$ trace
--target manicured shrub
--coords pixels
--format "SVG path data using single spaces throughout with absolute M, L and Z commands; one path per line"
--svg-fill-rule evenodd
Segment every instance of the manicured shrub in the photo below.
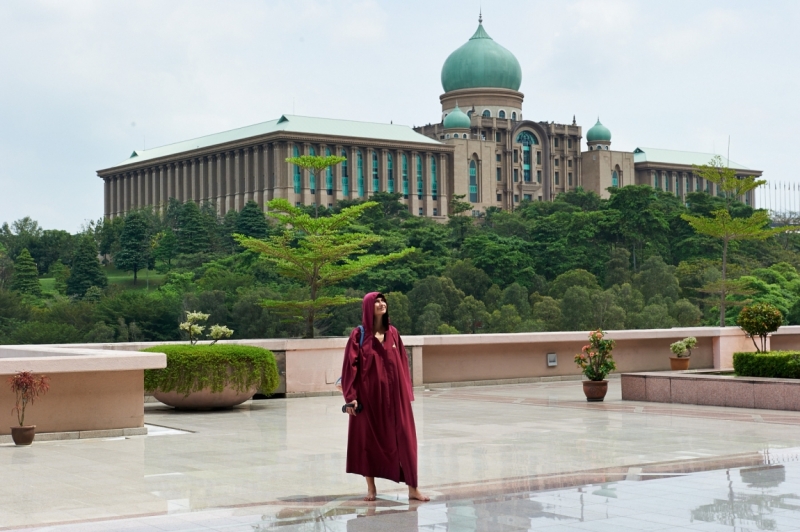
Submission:
M 236 345 L 182 345 L 153 346 L 143 351 L 165 353 L 167 357 L 167 368 L 161 369 L 145 370 L 145 390 L 150 392 L 157 390 L 164 392 L 175 391 L 186 395 L 209 387 L 212 392 L 220 393 L 228 384 L 241 393 L 254 386 L 258 387 L 263 394 L 270 394 L 279 386 L 279 378 L 274 355 L 271 351 L 259 347 Z
M 778 378 L 800 378 L 800 351 L 773 351 L 771 352 L 746 352 L 734 353 L 733 358 L 734 370 L 738 376 Z
M 737 325 L 748 334 L 751 338 L 758 351 L 766 351 L 766 340 L 768 335 L 778 330 L 783 322 L 783 316 L 780 310 L 776 307 L 768 303 L 756 303 L 743 307 L 737 319 Z M 755 341 L 755 336 L 760 338 L 760 347 Z

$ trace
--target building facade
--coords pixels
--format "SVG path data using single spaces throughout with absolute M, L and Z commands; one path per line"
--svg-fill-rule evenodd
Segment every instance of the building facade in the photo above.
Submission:
M 330 206 L 341 200 L 367 199 L 376 192 L 399 193 L 412 214 L 444 219 L 453 196 L 462 196 L 473 205 L 474 216 L 492 206 L 512 210 L 523 201 L 552 201 L 558 194 L 582 187 L 608 198 L 608 188 L 636 184 L 646 184 L 682 195 L 695 190 L 711 190 L 692 174 L 692 164 L 707 164 L 713 155 L 638 148 L 634 152 L 610 151 L 611 132 L 598 121 L 587 133 L 587 151 L 581 152 L 582 129 L 573 117 L 571 125 L 523 119 L 522 69 L 515 56 L 488 36 L 479 18 L 479 26 L 471 38 L 448 57 L 442 68 L 441 116 L 438 122 L 412 129 L 406 126 L 284 115 L 278 119 L 157 148 L 134 151 L 126 161 L 97 172 L 104 182 L 105 216 L 111 218 L 142 207 L 162 208 L 172 197 L 180 201 L 214 202 L 220 214 L 240 209 L 251 199 L 263 208 L 270 199 L 283 198 L 294 204 Z M 317 176 L 285 161 L 298 155 L 340 155 L 347 159 Z M 741 175 L 758 175 L 762 173 L 736 165 Z

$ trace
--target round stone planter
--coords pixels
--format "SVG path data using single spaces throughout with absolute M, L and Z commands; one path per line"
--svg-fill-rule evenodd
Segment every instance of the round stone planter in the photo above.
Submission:
M 589 402 L 599 402 L 603 400 L 607 393 L 608 387 L 608 380 L 597 381 L 585 380 L 582 381 L 584 394 Z
M 15 445 L 22 446 L 31 445 L 34 439 L 36 426 L 17 426 L 11 427 L 11 434 Z
M 211 392 L 210 389 L 205 389 L 185 395 L 174 391 L 168 392 L 164 392 L 157 390 L 153 392 L 153 396 L 159 401 L 174 408 L 184 410 L 205 410 L 229 408 L 240 404 L 252 398 L 257 391 L 257 388 L 252 388 L 244 392 L 239 392 L 232 388 L 225 388 L 222 392 L 216 393 Z
M 688 370 L 690 363 L 690 357 L 670 357 L 670 362 L 671 370 L 675 371 Z

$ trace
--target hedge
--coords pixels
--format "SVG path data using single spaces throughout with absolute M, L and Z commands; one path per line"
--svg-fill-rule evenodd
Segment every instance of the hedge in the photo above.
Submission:
M 243 392 L 255 386 L 264 394 L 270 394 L 279 386 L 279 378 L 274 355 L 271 351 L 259 347 L 236 345 L 190 345 L 180 344 L 156 346 L 145 349 L 143 351 L 165 353 L 167 357 L 167 367 L 163 369 L 155 369 L 145 370 L 144 383 L 145 390 L 149 392 L 157 390 L 165 392 L 175 391 L 185 395 L 208 388 L 217 394 L 229 385 L 239 392 Z
M 770 352 L 741 352 L 733 354 L 733 362 L 735 373 L 739 376 L 781 378 L 791 378 L 796 379 L 800 378 L 800 351 L 772 351 Z

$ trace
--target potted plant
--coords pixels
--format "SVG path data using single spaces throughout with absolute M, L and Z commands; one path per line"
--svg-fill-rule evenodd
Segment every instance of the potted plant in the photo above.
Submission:
M 609 373 L 617 368 L 612 356 L 612 351 L 615 344 L 613 340 L 604 339 L 604 333 L 599 329 L 589 334 L 590 343 L 582 348 L 582 353 L 576 354 L 574 360 L 588 380 L 583 380 L 583 390 L 588 402 L 602 401 L 607 393 L 608 383 L 605 379 Z
M 775 306 L 768 303 L 756 303 L 745 307 L 741 310 L 737 319 L 737 324 L 746 334 L 752 340 L 757 352 L 767 352 L 767 339 L 770 334 L 775 332 L 783 323 L 783 316 L 780 310 Z M 760 340 L 760 346 L 755 339 L 757 336 Z
M 675 356 L 670 356 L 670 362 L 671 370 L 675 371 L 682 370 L 688 370 L 689 367 L 692 350 L 696 345 L 697 341 L 695 337 L 688 337 L 681 340 L 670 344 L 670 349 Z
M 208 335 L 212 340 L 211 344 L 200 344 L 199 340 L 205 329 L 200 323 L 206 321 L 210 315 L 197 312 L 187 312 L 187 321 L 179 325 L 189 336 L 190 345 L 181 344 L 150 347 L 144 351 L 165 353 L 167 358 L 167 368 L 145 370 L 145 389 L 161 402 L 179 409 L 192 410 L 206 410 L 216 408 L 229 408 L 248 400 L 259 390 L 265 394 L 271 394 L 278 386 L 280 381 L 274 355 L 271 351 L 259 347 L 240 345 L 215 345 L 219 339 L 230 337 L 233 331 L 224 326 L 212 325 Z
M 24 425 L 26 408 L 29 403 L 33 404 L 35 399 L 39 396 L 45 394 L 49 389 L 49 378 L 43 375 L 38 376 L 28 371 L 23 371 L 11 376 L 8 380 L 11 390 L 15 395 L 15 405 L 12 409 L 12 413 L 16 411 L 19 426 L 11 427 L 12 439 L 16 445 L 30 445 L 33 441 L 35 434 L 35 425 Z

